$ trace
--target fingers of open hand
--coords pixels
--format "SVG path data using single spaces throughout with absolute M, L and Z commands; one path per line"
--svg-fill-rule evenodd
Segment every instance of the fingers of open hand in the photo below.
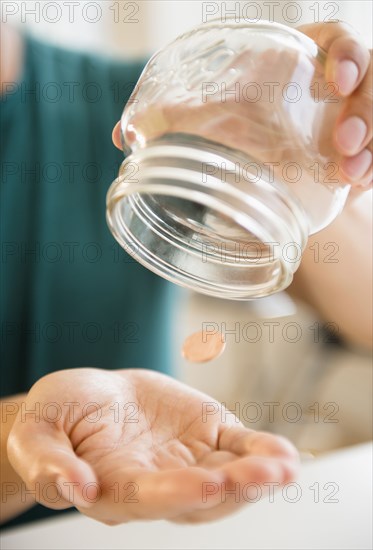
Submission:
M 99 499 L 92 508 L 81 510 L 85 514 L 106 524 L 113 525 L 137 519 L 165 519 L 181 522 L 203 522 L 218 519 L 236 510 L 249 502 L 255 502 L 261 498 L 264 484 L 272 484 L 275 488 L 293 479 L 294 471 L 291 465 L 285 466 L 286 461 L 268 457 L 250 456 L 228 462 L 215 469 L 192 467 L 156 472 L 125 471 L 121 474 L 117 472 L 114 483 L 101 483 L 102 492 Z
M 224 474 L 217 470 L 208 470 L 197 466 L 177 469 L 151 472 L 138 469 L 127 469 L 122 472 L 116 472 L 114 481 L 103 480 L 101 484 L 102 493 L 100 498 L 92 509 L 82 510 L 85 514 L 107 524 L 113 525 L 136 519 L 170 519 L 190 513 L 198 513 L 205 508 L 216 506 L 220 502 L 218 493 L 208 502 L 203 499 L 203 490 L 205 486 L 220 486 L 224 478 Z
M 246 451 L 251 454 L 223 464 L 218 470 L 224 474 L 224 481 L 217 483 L 205 483 L 202 490 L 202 497 L 208 506 L 203 509 L 194 510 L 172 519 L 179 523 L 191 522 L 196 523 L 215 520 L 233 513 L 246 504 L 256 502 L 280 486 L 290 482 L 295 476 L 298 466 L 297 453 L 287 441 L 282 438 L 278 438 L 269 434 L 259 434 L 257 441 L 250 442 L 251 435 L 232 431 L 229 437 L 236 440 L 237 448 L 244 455 Z M 265 441 L 266 437 L 260 442 L 261 436 L 268 436 L 268 440 L 273 439 L 272 442 Z M 228 445 L 232 449 L 232 444 Z
M 149 471 L 139 467 L 119 469 L 100 481 L 101 495 L 93 507 L 82 511 L 87 515 L 109 525 L 117 524 L 136 519 L 167 519 L 179 522 L 202 522 L 218 519 L 236 510 L 250 501 L 255 502 L 269 490 L 265 484 L 274 484 L 275 488 L 288 482 L 294 478 L 298 464 L 298 454 L 291 444 L 283 438 L 234 426 L 223 430 L 219 440 L 219 448 L 209 453 L 195 466 L 157 471 Z
M 233 452 L 240 456 L 250 455 L 261 456 L 268 456 L 287 459 L 297 461 L 300 456 L 294 446 L 288 440 L 281 436 L 275 435 L 269 433 L 256 431 L 240 426 L 224 426 L 219 435 L 219 449 Z
M 285 438 L 251 430 L 241 427 L 231 427 L 222 431 L 219 441 L 219 448 L 226 453 L 230 452 L 235 453 L 241 458 L 224 463 L 219 469 L 224 475 L 224 480 L 221 484 L 211 483 L 204 485 L 203 495 L 206 502 L 210 502 L 210 506 L 202 510 L 191 511 L 172 520 L 178 523 L 192 522 L 196 523 L 216 520 L 238 510 L 245 504 L 257 502 L 270 491 L 293 480 L 299 467 L 299 455 L 295 448 Z
M 242 427 L 231 427 L 222 431 L 219 440 L 219 448 L 223 450 L 229 450 L 237 454 L 241 459 L 232 463 L 228 464 L 223 467 L 224 471 L 231 480 L 237 476 L 242 475 L 241 481 L 245 481 L 246 477 L 255 482 L 260 483 L 270 480 L 274 477 L 281 484 L 286 483 L 295 477 L 299 466 L 299 454 L 293 445 L 283 437 L 263 432 L 258 432 Z

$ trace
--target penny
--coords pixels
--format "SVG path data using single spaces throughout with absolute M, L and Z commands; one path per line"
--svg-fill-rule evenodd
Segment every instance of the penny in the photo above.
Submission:
M 217 358 L 223 353 L 226 344 L 221 333 L 220 332 L 208 333 L 204 331 L 198 331 L 185 339 L 181 352 L 183 357 L 190 362 L 199 363 L 207 362 Z

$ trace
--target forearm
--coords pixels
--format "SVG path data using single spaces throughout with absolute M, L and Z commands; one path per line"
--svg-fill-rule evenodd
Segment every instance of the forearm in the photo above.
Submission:
M 347 204 L 340 216 L 327 228 L 310 238 L 299 269 L 290 288 L 290 293 L 308 303 L 316 309 L 323 320 L 336 323 L 341 336 L 354 345 L 371 348 L 372 344 L 372 222 L 371 214 L 372 202 L 372 193 L 368 192 Z
M 32 507 L 35 503 L 35 499 L 31 494 L 26 494 L 26 488 L 22 480 L 14 470 L 11 465 L 8 458 L 7 447 L 8 437 L 22 403 L 24 402 L 26 395 L 21 395 L 11 396 L 0 400 L 1 408 L 1 432 L 0 436 L 1 446 L 1 451 L 0 484 L 1 489 L 0 522 L 2 523 L 14 517 Z

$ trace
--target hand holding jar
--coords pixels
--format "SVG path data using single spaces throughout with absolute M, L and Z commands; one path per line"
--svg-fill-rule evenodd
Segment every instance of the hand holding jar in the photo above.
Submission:
M 108 220 L 113 233 L 121 244 L 136 243 L 138 251 L 135 257 L 152 270 L 173 281 L 206 293 L 228 298 L 245 299 L 266 295 L 288 286 L 299 264 L 308 236 L 327 226 L 342 209 L 353 181 L 365 187 L 371 184 L 372 139 L 370 55 L 353 32 L 340 23 L 303 26 L 304 34 L 273 23 L 229 23 L 212 22 L 185 34 L 150 60 L 122 117 L 121 132 L 125 152 L 131 152 L 108 196 Z M 134 168 L 137 172 L 134 178 L 130 176 Z M 118 144 L 118 127 L 114 135 Z

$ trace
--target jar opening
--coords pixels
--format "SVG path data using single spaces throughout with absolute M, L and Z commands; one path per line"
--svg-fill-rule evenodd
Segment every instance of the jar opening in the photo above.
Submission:
M 253 299 L 288 287 L 299 264 L 308 233 L 302 208 L 283 186 L 267 182 L 264 176 L 256 181 L 238 181 L 235 171 L 243 160 L 241 153 L 195 136 L 173 134 L 150 143 L 126 159 L 121 168 L 120 175 L 109 190 L 107 216 L 110 229 L 123 248 L 146 267 L 171 281 L 206 294 L 232 299 Z M 224 181 L 210 169 L 206 171 L 205 166 L 213 167 L 224 162 L 230 168 L 229 177 Z

